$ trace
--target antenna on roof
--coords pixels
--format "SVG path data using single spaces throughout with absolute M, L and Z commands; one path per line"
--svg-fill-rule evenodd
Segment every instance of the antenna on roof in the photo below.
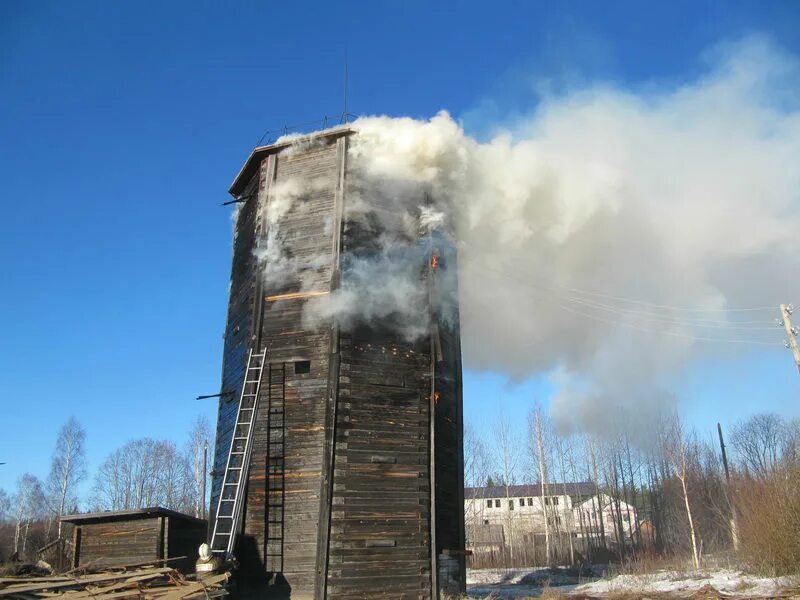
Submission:
M 345 47 L 344 75 L 343 103 L 343 110 L 341 120 L 340 122 L 348 123 L 348 112 L 347 108 L 348 96 L 348 50 L 346 45 Z

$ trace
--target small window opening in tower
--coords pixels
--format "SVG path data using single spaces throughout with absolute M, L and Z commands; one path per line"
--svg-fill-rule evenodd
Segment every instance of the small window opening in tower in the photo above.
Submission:
M 302 361 L 296 361 L 294 364 L 294 374 L 306 374 L 310 373 L 310 360 L 304 360 Z

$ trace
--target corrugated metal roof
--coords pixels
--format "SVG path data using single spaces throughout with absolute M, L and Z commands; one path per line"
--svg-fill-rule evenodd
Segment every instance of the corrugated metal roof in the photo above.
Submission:
M 484 498 L 494 498 L 537 497 L 541 495 L 541 484 L 525 484 L 521 485 L 502 486 L 480 487 L 465 487 L 465 499 Z M 564 485 L 569 496 L 590 496 L 595 494 L 595 485 L 590 482 L 569 482 L 565 483 L 548 483 L 548 496 L 558 496 L 564 494 Z

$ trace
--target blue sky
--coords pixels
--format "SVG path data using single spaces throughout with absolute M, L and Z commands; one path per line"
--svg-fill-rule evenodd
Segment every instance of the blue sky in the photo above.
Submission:
M 630 90 L 651 85 L 677 85 L 698 75 L 710 47 L 757 33 L 793 54 L 800 54 L 800 4 L 793 2 L 550 3 L 532 2 L 427 2 L 279 3 L 245 2 L 36 3 L 11 1 L 0 4 L 0 177 L 3 205 L 0 233 L 2 423 L 0 487 L 9 490 L 25 470 L 45 477 L 57 428 L 72 414 L 87 427 L 90 470 L 109 452 L 130 438 L 145 436 L 183 438 L 196 415 L 216 416 L 213 401 L 197 402 L 193 397 L 218 390 L 230 254 L 230 210 L 219 206 L 235 173 L 264 131 L 341 113 L 344 54 L 349 56 L 349 112 L 428 117 L 445 108 L 478 135 L 496 121 L 535 108 L 537 84 L 559 93 L 599 80 Z M 798 377 L 786 352 L 779 350 L 691 365 L 676 388 L 693 423 L 703 430 L 761 409 L 798 415 Z M 465 373 L 466 419 L 487 428 L 499 401 L 516 417 L 524 417 L 533 396 L 546 401 L 549 387 L 541 378 L 513 386 L 495 374 Z

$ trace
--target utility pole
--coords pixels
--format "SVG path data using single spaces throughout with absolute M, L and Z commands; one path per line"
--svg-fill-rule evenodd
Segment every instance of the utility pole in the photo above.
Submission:
M 730 477 L 726 451 L 721 425 L 718 421 L 717 425 L 720 447 L 726 480 L 726 484 L 724 488 L 726 499 L 729 505 L 731 512 L 730 530 L 732 543 L 735 550 L 739 550 L 738 532 L 735 508 L 731 499 L 730 486 Z
M 207 514 L 206 505 L 206 494 L 207 472 L 207 465 L 208 443 L 209 442 L 205 441 L 203 451 L 203 468 L 202 491 L 201 518 L 206 518 Z
M 783 325 L 789 339 L 785 343 L 786 347 L 792 350 L 793 356 L 799 372 L 800 372 L 800 348 L 798 348 L 797 338 L 798 330 L 791 324 L 791 315 L 793 312 L 793 305 L 780 304 L 780 308 L 781 316 Z
M 725 444 L 724 443 L 723 435 L 720 423 L 718 421 L 717 426 L 720 446 L 722 458 L 725 474 L 726 479 L 726 483 L 730 484 L 730 477 Z

